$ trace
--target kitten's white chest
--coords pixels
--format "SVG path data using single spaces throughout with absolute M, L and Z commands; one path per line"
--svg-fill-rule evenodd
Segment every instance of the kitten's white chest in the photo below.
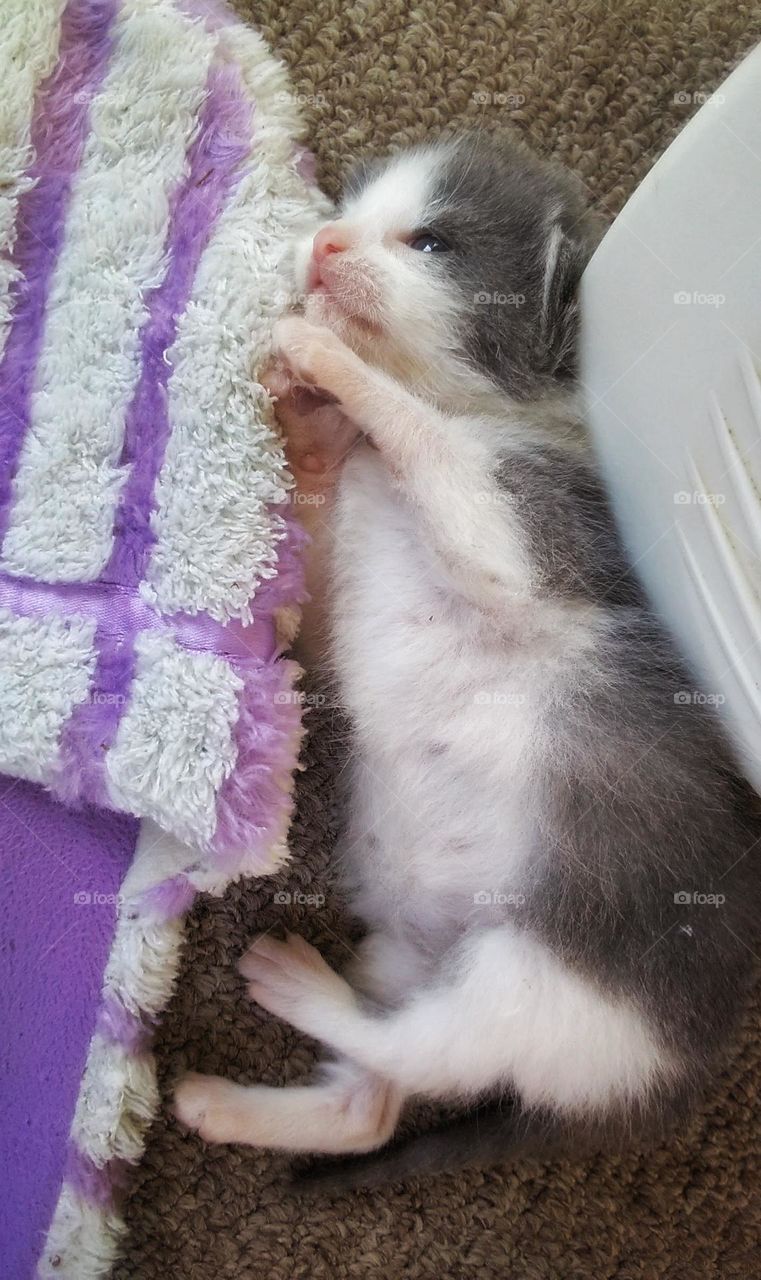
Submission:
M 378 459 L 365 450 L 347 465 L 336 509 L 334 546 L 334 662 L 354 728 L 351 811 L 345 859 L 358 912 L 374 922 L 436 933 L 462 927 L 479 892 L 517 891 L 521 867 L 532 838 L 526 800 L 526 758 L 536 709 L 526 695 L 526 668 L 519 655 L 511 664 L 502 637 L 490 639 L 484 623 L 449 586 Z

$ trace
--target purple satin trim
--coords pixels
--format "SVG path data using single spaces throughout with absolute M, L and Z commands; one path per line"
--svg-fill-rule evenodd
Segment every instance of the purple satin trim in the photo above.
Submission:
M 0 605 L 21 616 L 43 620 L 53 614 L 66 617 L 78 616 L 95 621 L 98 632 L 106 636 L 132 639 L 141 630 L 170 629 L 183 648 L 213 653 L 232 659 L 268 662 L 275 656 L 277 648 L 274 621 L 268 617 L 256 617 L 249 626 L 235 620 L 223 625 L 204 614 L 192 615 L 181 613 L 164 616 L 143 600 L 137 589 L 123 587 L 117 584 L 48 584 L 0 573 Z

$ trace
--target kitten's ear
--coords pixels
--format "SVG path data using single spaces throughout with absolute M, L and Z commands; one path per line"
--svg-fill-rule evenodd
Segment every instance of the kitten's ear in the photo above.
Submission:
M 585 212 L 577 219 L 559 218 L 550 225 L 546 242 L 542 316 L 542 338 L 548 373 L 563 380 L 574 375 L 578 318 L 578 290 L 582 274 L 602 234 L 602 226 L 592 214 Z

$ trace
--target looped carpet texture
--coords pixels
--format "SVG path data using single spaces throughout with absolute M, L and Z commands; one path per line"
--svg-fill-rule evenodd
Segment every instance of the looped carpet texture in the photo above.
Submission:
M 758 1274 L 761 1221 L 761 1142 L 758 1100 L 761 1065 L 760 1009 L 753 1004 L 730 1063 L 688 1130 L 654 1152 L 591 1161 L 470 1173 L 330 1202 L 302 1204 L 284 1188 L 285 1159 L 242 1148 L 213 1148 L 180 1131 L 165 1112 L 153 1126 L 146 1157 L 134 1176 L 126 1214 L 131 1235 L 116 1280 L 260 1280 L 423 1280 L 750 1280 Z M 452 125 L 514 128 L 540 151 L 560 158 L 582 178 L 602 215 L 612 217 L 690 115 L 761 36 L 761 8 L 713 0 L 576 0 L 442 0 L 368 0 L 348 7 L 339 0 L 237 0 L 238 14 L 254 23 L 288 66 L 318 160 L 318 180 L 334 196 L 343 166 L 358 154 L 424 138 Z M 286 1083 L 306 1074 L 315 1049 L 284 1025 L 248 1004 L 233 964 L 252 934 L 279 922 L 304 933 L 339 965 L 351 946 L 351 928 L 331 882 L 330 851 L 336 821 L 331 782 L 341 761 L 339 722 L 326 706 L 311 712 L 289 866 L 278 878 L 233 886 L 221 900 L 200 900 L 191 917 L 181 979 L 157 1044 L 165 1094 L 178 1073 L 191 1067 L 248 1082 Z

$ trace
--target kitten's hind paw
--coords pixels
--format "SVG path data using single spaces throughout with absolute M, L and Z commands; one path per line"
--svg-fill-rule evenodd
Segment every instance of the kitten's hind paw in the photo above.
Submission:
M 241 1141 L 241 1103 L 246 1091 L 244 1087 L 219 1077 L 188 1072 L 180 1081 L 175 1090 L 171 1109 L 178 1120 L 188 1128 L 197 1132 L 206 1142 L 227 1143 Z
M 345 1008 L 354 1004 L 354 995 L 349 986 L 325 961 L 317 950 L 298 935 L 289 934 L 283 943 L 266 933 L 257 938 L 238 963 L 239 970 L 248 981 L 249 995 L 264 1009 L 284 1019 L 307 1034 L 320 1038 L 320 1031 L 327 1013 L 339 1006 Z

